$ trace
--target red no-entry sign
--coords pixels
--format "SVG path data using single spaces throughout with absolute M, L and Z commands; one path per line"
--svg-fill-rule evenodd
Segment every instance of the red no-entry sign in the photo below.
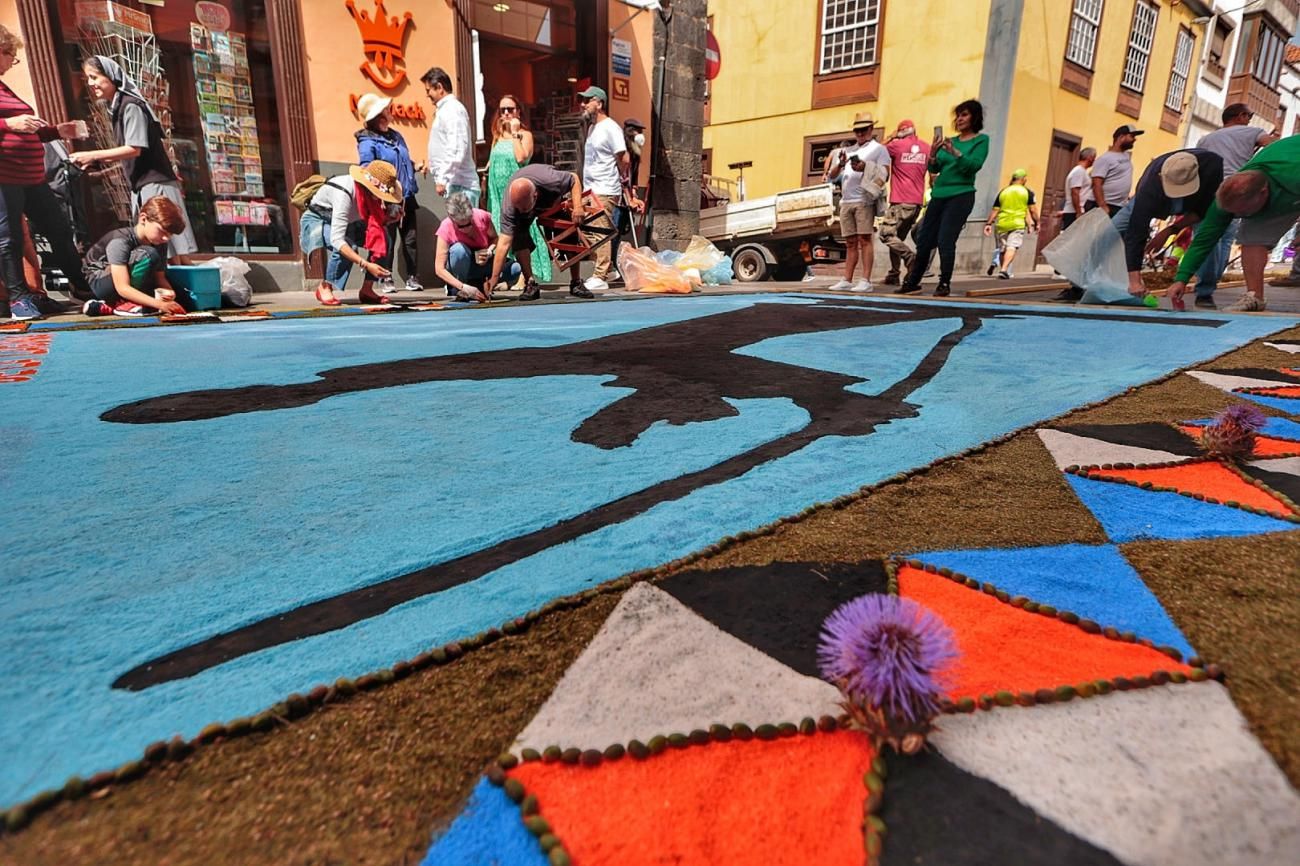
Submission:
M 714 80 L 719 74 L 721 67 L 721 63 L 720 48 L 716 39 L 711 31 L 706 31 L 707 41 L 706 41 L 705 64 L 706 80 Z

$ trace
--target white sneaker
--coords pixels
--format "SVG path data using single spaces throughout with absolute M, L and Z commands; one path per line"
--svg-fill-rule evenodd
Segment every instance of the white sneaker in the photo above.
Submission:
M 837 291 L 851 291 L 854 285 L 847 280 L 842 279 L 828 287 L 828 290 Z
M 416 277 L 408 277 L 405 282 L 404 286 L 404 290 L 408 292 L 419 292 L 425 289 Z
M 856 293 L 868 293 L 873 291 L 873 286 L 868 280 L 862 279 L 852 286 L 850 290 Z
M 611 270 L 607 275 L 606 279 L 607 283 L 611 283 L 616 282 L 622 280 L 621 274 L 616 270 Z
M 589 278 L 584 282 L 584 286 L 588 291 L 595 292 L 603 292 L 609 290 L 609 283 L 605 280 L 594 276 Z
M 1232 304 L 1223 309 L 1227 312 L 1258 312 L 1266 310 L 1266 302 L 1250 292 L 1246 292 L 1242 297 Z

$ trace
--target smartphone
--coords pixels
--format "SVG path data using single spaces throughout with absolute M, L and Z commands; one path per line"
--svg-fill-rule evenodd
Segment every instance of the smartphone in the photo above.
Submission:
M 936 140 L 944 137 L 944 128 L 940 125 L 936 125 L 934 128 L 933 136 Z

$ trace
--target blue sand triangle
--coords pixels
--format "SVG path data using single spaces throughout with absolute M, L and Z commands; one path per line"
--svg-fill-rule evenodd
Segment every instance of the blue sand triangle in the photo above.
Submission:
M 465 808 L 443 835 L 435 840 L 420 866 L 548 866 L 549 862 L 536 838 L 523 824 L 519 808 L 502 790 L 483 778 L 474 789 Z
M 1270 416 L 1259 430 L 1261 434 L 1280 438 L 1300 440 L 1300 423 L 1287 419 Z M 1197 419 L 1199 420 L 1188 421 L 1183 423 L 1200 427 L 1208 426 L 1213 423 L 1213 419 Z
M 1126 484 L 1066 475 L 1076 494 L 1100 522 L 1111 540 L 1120 543 L 1142 539 L 1173 540 L 1249 535 L 1300 529 L 1300 525 L 1250 513 L 1229 506 L 1208 504 L 1177 493 L 1148 491 Z
M 1232 392 L 1237 396 L 1242 397 L 1266 406 L 1291 414 L 1300 414 L 1300 399 L 1236 392 Z
M 1068 544 L 1033 548 L 937 551 L 910 555 L 924 562 L 951 569 L 983 582 L 992 583 L 1013 595 L 1024 595 L 1035 601 L 1073 612 L 1085 618 L 1148 638 L 1157 645 L 1174 647 L 1189 657 L 1197 654 L 1155 597 L 1117 547 Z

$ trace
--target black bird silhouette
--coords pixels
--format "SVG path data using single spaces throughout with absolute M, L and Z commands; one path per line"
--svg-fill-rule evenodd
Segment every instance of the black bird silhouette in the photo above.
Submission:
M 990 318 L 1062 318 L 1136 322 L 1187 327 L 1219 327 L 1223 321 L 1143 315 L 1097 315 L 1060 311 L 1011 311 L 928 303 L 890 302 L 888 306 L 849 298 L 807 303 L 758 303 L 738 309 L 566 345 L 491 351 L 335 368 L 309 382 L 194 391 L 151 398 L 113 408 L 100 417 L 107 422 L 142 424 L 198 421 L 242 413 L 300 407 L 343 394 L 434 381 L 513 379 L 543 376 L 613 374 L 606 386 L 633 389 L 633 393 L 594 413 L 571 433 L 572 440 L 605 449 L 629 446 L 656 421 L 678 424 L 714 420 L 739 414 L 726 399 L 787 398 L 808 412 L 809 422 L 802 428 L 706 468 L 659 483 L 548 526 L 467 555 L 284 612 L 153 659 L 118 677 L 113 687 L 136 690 L 192 675 L 241 655 L 345 627 L 413 599 L 454 587 L 548 548 L 629 519 L 661 503 L 740 476 L 755 467 L 797 451 L 823 436 L 862 436 L 895 419 L 917 416 L 919 408 L 905 399 L 944 368 L 952 350 Z M 738 354 L 734 350 L 774 337 L 938 319 L 953 319 L 955 329 L 937 341 L 910 373 L 877 395 L 862 395 L 847 389 L 865 379 Z

